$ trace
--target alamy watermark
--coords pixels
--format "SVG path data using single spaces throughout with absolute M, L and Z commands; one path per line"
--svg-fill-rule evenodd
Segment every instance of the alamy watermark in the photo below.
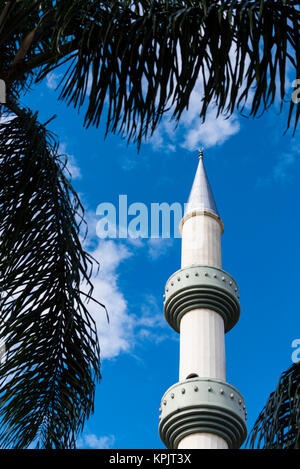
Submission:
M 294 91 L 292 95 L 292 102 L 295 104 L 299 104 L 300 102 L 300 79 L 295 79 L 292 84 Z
M 107 202 L 99 204 L 96 211 L 96 215 L 101 219 L 97 222 L 96 229 L 97 236 L 102 239 L 109 238 L 119 238 L 123 239 L 130 238 L 180 238 L 179 225 L 184 214 L 185 206 L 177 202 L 170 204 L 165 202 L 161 203 L 151 203 L 149 208 L 145 203 L 139 202 L 135 202 L 128 205 L 127 195 L 119 195 L 119 204 L 118 209 L 114 204 Z
M 291 344 L 292 348 L 296 349 L 292 352 L 291 358 L 293 363 L 296 363 L 300 361 L 300 339 L 294 339 Z
M 6 102 L 6 84 L 4 80 L 0 79 L 0 104 L 5 104 Z

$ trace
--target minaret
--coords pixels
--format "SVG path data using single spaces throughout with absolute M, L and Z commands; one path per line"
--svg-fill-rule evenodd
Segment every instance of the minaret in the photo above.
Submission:
M 161 400 L 159 432 L 160 437 L 168 449 L 236 449 L 241 446 L 247 435 L 245 404 L 243 398 L 237 389 L 226 382 L 225 355 L 225 335 L 238 321 L 240 314 L 240 308 L 237 284 L 229 274 L 222 270 L 221 255 L 221 237 L 223 233 L 223 223 L 218 213 L 203 162 L 203 154 L 200 150 L 198 167 L 190 195 L 180 227 L 182 238 L 181 270 L 174 273 L 167 282 L 165 290 L 164 314 L 167 321 L 171 327 L 180 333 L 180 359 L 179 382 L 168 389 Z

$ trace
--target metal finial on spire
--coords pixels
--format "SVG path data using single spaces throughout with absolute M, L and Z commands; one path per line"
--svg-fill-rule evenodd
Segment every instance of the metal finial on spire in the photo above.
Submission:
M 201 210 L 207 210 L 212 212 L 219 216 L 211 188 L 208 179 L 205 169 L 203 161 L 203 149 L 199 149 L 199 162 L 197 170 L 185 213 L 198 209 Z
M 199 154 L 199 159 L 203 159 L 203 150 L 205 149 L 201 148 L 198 150 Z

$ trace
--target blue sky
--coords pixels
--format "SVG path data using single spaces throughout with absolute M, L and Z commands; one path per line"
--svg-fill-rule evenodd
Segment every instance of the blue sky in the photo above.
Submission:
M 276 386 L 280 373 L 292 364 L 292 340 L 300 339 L 299 320 L 299 270 L 300 192 L 299 131 L 293 139 L 291 131 L 284 135 L 288 110 L 280 116 L 278 103 L 263 117 L 254 120 L 234 115 L 228 120 L 216 119 L 214 109 L 210 112 L 206 123 L 202 126 L 199 117 L 201 90 L 197 89 L 192 98 L 190 109 L 177 128 L 166 118 L 150 141 L 142 145 L 139 155 L 136 148 L 117 136 L 109 135 L 105 141 L 103 128 L 83 128 L 83 115 L 57 101 L 58 93 L 54 90 L 59 76 L 52 74 L 45 82 L 34 88 L 24 100 L 34 110 L 39 110 L 40 121 L 47 121 L 54 113 L 58 116 L 49 126 L 59 137 L 62 152 L 68 154 L 74 186 L 79 193 L 86 210 L 89 232 L 86 248 L 98 258 L 101 264 L 100 274 L 94 279 L 95 296 L 106 304 L 110 318 L 108 326 L 104 312 L 90 305 L 97 323 L 102 355 L 102 381 L 97 387 L 94 415 L 88 421 L 78 441 L 78 448 L 164 448 L 158 436 L 158 413 L 161 397 L 168 388 L 178 381 L 179 361 L 179 337 L 166 323 L 163 316 L 163 296 L 165 283 L 171 274 L 180 268 L 180 239 L 102 240 L 96 237 L 97 206 L 104 201 L 118 205 L 119 194 L 127 194 L 128 203 L 141 202 L 149 206 L 153 202 L 186 203 L 197 166 L 197 148 L 205 145 L 205 164 L 218 208 L 225 227 L 222 243 L 223 268 L 235 278 L 240 288 L 241 318 L 237 325 L 226 336 L 227 381 L 238 388 L 245 398 L 248 412 L 248 429 L 252 427 L 269 394 Z

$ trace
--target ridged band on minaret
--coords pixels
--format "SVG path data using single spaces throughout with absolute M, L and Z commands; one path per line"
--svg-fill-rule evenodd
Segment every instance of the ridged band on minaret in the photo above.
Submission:
M 180 330 L 180 322 L 183 315 L 189 311 L 200 308 L 207 308 L 217 312 L 221 315 L 224 321 L 225 332 L 228 332 L 238 321 L 240 314 L 240 309 L 238 289 L 236 282 L 229 274 L 222 270 L 214 267 L 200 265 L 202 266 L 194 266 L 182 269 L 174 273 L 169 279 L 166 285 L 165 292 L 164 314 L 167 321 L 178 333 Z
M 185 222 L 189 219 L 200 215 L 204 215 L 209 216 L 216 220 L 220 225 L 221 229 L 221 234 L 223 234 L 224 230 L 224 225 L 222 219 L 215 213 L 209 210 L 194 209 L 184 214 L 184 215 L 180 222 L 179 227 L 179 231 L 182 235 L 183 226 Z
M 216 379 L 200 378 L 193 378 L 173 385 L 165 394 L 162 399 L 160 413 L 159 435 L 168 449 L 176 449 L 181 439 L 191 434 L 200 433 L 211 433 L 220 436 L 227 442 L 229 449 L 239 449 L 245 440 L 247 435 L 246 416 L 247 415 L 244 400 L 238 390 L 229 384 Z

